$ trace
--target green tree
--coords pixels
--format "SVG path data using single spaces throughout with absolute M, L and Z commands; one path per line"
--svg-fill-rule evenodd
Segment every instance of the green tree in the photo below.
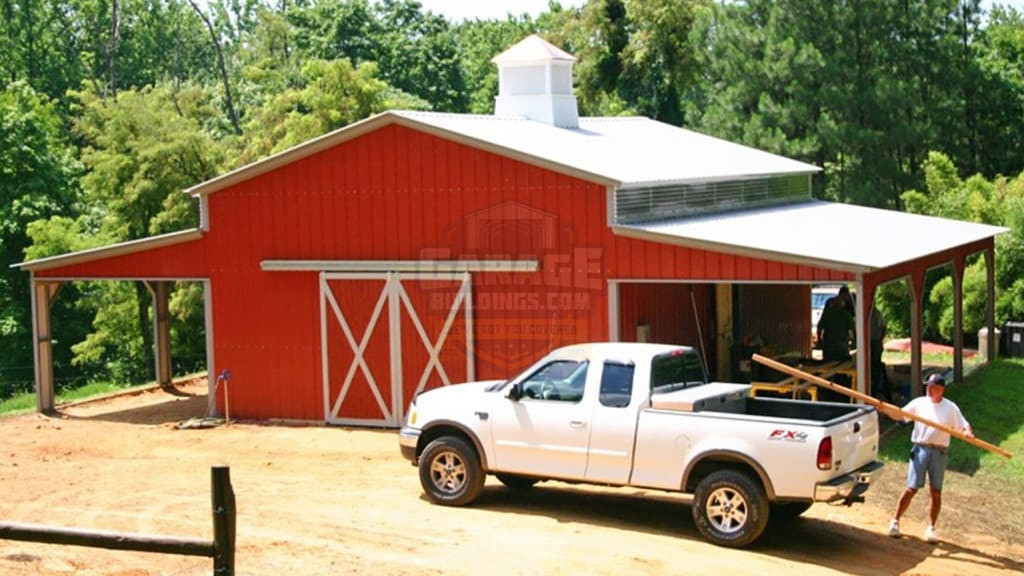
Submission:
M 80 18 L 73 8 L 58 2 L 42 2 L 27 0 L 4 0 L 0 5 L 0 68 L 0 85 L 23 81 L 32 86 L 34 90 L 53 99 L 61 99 L 68 88 L 77 86 L 83 77 L 82 62 L 79 55 L 80 39 L 78 32 Z
M 302 70 L 301 86 L 288 89 L 271 97 L 259 108 L 253 112 L 246 130 L 250 142 L 242 156 L 243 161 L 252 161 L 285 149 L 376 113 L 392 108 L 424 109 L 429 107 L 428 103 L 395 89 L 376 77 L 377 70 L 375 64 L 367 63 L 355 68 L 346 58 L 332 61 L 313 60 L 306 63 Z
M 414 0 L 384 0 L 372 4 L 366 0 L 319 0 L 308 5 L 289 8 L 284 14 L 293 28 L 301 58 L 332 60 L 346 58 L 357 67 L 369 62 L 377 63 L 378 77 L 391 86 L 426 101 L 436 110 L 462 112 L 468 108 L 467 87 L 463 79 L 455 31 L 443 17 L 423 10 L 421 4 Z
M 76 238 L 91 233 L 103 243 L 136 239 L 198 225 L 197 206 L 182 193 L 182 189 L 215 176 L 223 169 L 225 150 L 201 127 L 211 116 L 220 114 L 206 103 L 210 100 L 197 88 L 174 91 L 164 85 L 139 91 L 122 91 L 115 102 L 88 90 L 75 95 L 81 106 L 75 128 L 77 136 L 87 144 L 81 157 L 87 171 L 81 180 L 85 202 L 90 208 L 70 226 L 65 219 L 56 218 L 34 224 L 31 233 L 37 245 L 36 256 L 52 250 L 77 249 Z M 133 382 L 152 375 L 152 344 L 150 298 L 142 283 L 132 285 L 116 282 L 90 284 L 82 290 L 80 306 L 95 315 L 91 334 L 73 347 L 78 365 L 102 366 L 106 377 Z
M 690 35 L 699 12 L 709 9 L 710 2 L 703 0 L 660 0 L 650 1 L 628 0 L 596 0 L 585 5 L 577 18 L 561 19 L 561 28 L 552 31 L 551 38 L 578 57 L 576 77 L 581 110 L 585 114 L 641 114 L 680 126 L 686 121 L 686 108 L 683 96 L 691 91 L 699 77 L 696 50 Z
M 825 168 L 824 180 L 817 185 L 818 194 L 831 199 L 885 207 L 898 207 L 901 192 L 921 185 L 920 166 L 928 150 L 941 150 L 954 157 L 958 164 L 973 172 L 983 102 L 975 65 L 975 44 L 980 35 L 980 11 L 977 0 L 950 0 L 819 2 L 812 0 L 751 0 L 717 6 L 713 13 L 697 20 L 704 79 L 700 91 L 689 96 L 696 124 L 714 134 L 813 162 Z
M 971 44 L 973 51 L 971 62 L 973 69 L 974 91 L 976 103 L 973 109 L 972 137 L 974 142 L 972 162 L 965 171 L 969 173 L 972 169 L 990 176 L 1015 174 L 1024 166 L 1024 124 L 1020 120 L 1024 115 L 1024 19 L 1018 11 L 996 6 L 990 15 L 987 26 L 980 31 L 978 40 Z
M 65 140 L 59 116 L 53 103 L 19 80 L 0 92 L 0 368 L 32 366 L 31 311 L 29 286 L 26 274 L 9 266 L 26 259 L 26 249 L 29 244 L 27 229 L 30 223 L 38 219 L 71 212 L 76 202 L 75 178 L 78 168 L 73 152 Z M 0 393 L 4 378 L 0 374 Z
M 943 153 L 931 152 L 923 166 L 926 188 L 922 191 L 911 190 L 902 195 L 902 199 L 909 212 L 980 222 L 1009 227 L 1009 232 L 996 237 L 995 271 L 997 296 L 996 303 L 996 324 L 1024 317 L 1024 172 L 1011 180 L 1001 177 L 992 182 L 979 175 L 964 179 L 960 178 L 950 158 Z M 987 299 L 984 260 L 980 259 L 966 267 L 963 283 L 964 303 L 964 330 L 972 334 L 985 323 L 985 303 Z M 952 280 L 947 277 L 937 281 L 928 296 L 926 315 L 929 321 L 927 329 L 948 338 L 952 329 Z

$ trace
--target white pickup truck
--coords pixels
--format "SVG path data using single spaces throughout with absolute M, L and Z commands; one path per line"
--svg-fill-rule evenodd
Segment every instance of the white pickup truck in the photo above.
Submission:
M 699 355 L 691 348 L 671 345 L 630 343 L 591 343 L 558 348 L 511 380 L 477 382 L 450 386 L 421 393 L 412 402 L 399 438 L 402 455 L 419 467 L 420 484 L 431 501 L 447 505 L 467 505 L 479 497 L 488 473 L 512 489 L 526 489 L 543 480 L 661 489 L 694 494 L 692 513 L 697 529 L 714 544 L 743 547 L 758 539 L 771 517 L 795 518 L 816 502 L 845 503 L 860 502 L 874 472 L 882 466 L 876 459 L 880 435 L 876 410 L 864 405 L 750 397 L 748 384 L 707 383 Z

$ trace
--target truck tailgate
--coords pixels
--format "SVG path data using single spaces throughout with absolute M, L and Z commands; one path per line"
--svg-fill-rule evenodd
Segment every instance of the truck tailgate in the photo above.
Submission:
M 847 473 L 860 468 L 876 460 L 879 437 L 879 428 L 877 412 L 873 408 L 864 407 L 855 413 L 839 418 L 827 424 L 826 435 L 832 436 L 833 450 L 833 460 L 835 464 L 834 473 Z

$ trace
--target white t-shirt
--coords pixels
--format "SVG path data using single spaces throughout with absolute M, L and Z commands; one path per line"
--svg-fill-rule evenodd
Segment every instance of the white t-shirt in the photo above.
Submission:
M 952 429 L 965 432 L 970 426 L 957 405 L 944 397 L 939 403 L 934 403 L 928 395 L 913 399 L 902 410 L 944 425 Z M 931 426 L 916 421 L 911 438 L 912 442 L 918 444 L 930 444 L 948 447 L 950 443 L 950 435 L 945 432 Z

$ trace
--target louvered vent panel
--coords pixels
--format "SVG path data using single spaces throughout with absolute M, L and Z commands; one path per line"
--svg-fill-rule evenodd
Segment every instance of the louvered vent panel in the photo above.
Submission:
M 789 175 L 789 176 L 697 183 L 663 187 L 635 188 L 623 189 L 616 192 L 615 203 L 615 221 L 619 224 L 625 224 L 654 221 L 701 214 L 787 203 L 811 198 L 810 179 L 809 175 Z

